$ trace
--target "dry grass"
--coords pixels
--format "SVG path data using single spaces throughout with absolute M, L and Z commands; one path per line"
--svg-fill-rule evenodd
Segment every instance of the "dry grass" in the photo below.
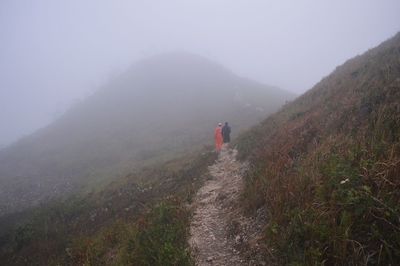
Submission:
M 399 190 L 400 152 L 400 33 L 397 36 L 363 55 L 348 61 L 308 92 L 249 132 L 238 139 L 238 146 L 242 157 L 250 160 L 252 167 L 246 178 L 246 190 L 243 196 L 247 209 L 255 211 L 259 206 L 266 205 L 270 218 L 265 230 L 264 242 L 277 262 L 283 264 L 319 264 L 334 265 L 385 264 L 398 262 L 400 258 L 400 194 Z
M 13 220 L 3 217 L 0 221 L 0 225 L 8 227 L 8 232 L 0 231 L 0 265 L 168 265 L 192 265 L 186 244 L 189 215 L 184 206 L 191 198 L 193 194 L 202 183 L 208 166 L 214 162 L 216 154 L 203 151 L 147 168 L 127 176 L 115 182 L 103 189 L 83 197 L 74 198 L 27 211 Z M 14 225 L 9 225 L 15 220 L 19 222 Z

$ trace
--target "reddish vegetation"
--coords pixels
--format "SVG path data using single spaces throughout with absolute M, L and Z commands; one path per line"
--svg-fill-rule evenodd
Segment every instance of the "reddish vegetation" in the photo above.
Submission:
M 250 211 L 265 206 L 269 213 L 269 221 L 266 226 L 263 244 L 274 261 L 278 263 L 299 263 L 312 264 L 324 262 L 330 264 L 387 264 L 400 260 L 400 148 L 400 33 L 396 36 L 362 55 L 350 60 L 338 68 L 309 91 L 239 138 L 238 144 L 240 155 L 250 160 L 253 167 L 247 175 L 244 197 Z

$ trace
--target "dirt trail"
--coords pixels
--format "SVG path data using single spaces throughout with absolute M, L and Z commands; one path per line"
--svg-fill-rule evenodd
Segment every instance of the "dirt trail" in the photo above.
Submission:
M 235 160 L 237 151 L 235 150 L 224 148 L 215 164 L 209 167 L 209 171 L 211 178 L 201 187 L 197 193 L 193 204 L 194 214 L 191 224 L 190 231 L 191 235 L 189 242 L 197 265 L 258 265 L 260 264 L 249 261 L 241 256 L 239 250 L 241 244 L 249 239 L 242 233 L 243 229 L 252 226 L 252 222 L 242 216 L 238 203 L 243 185 L 241 174 L 245 165 Z

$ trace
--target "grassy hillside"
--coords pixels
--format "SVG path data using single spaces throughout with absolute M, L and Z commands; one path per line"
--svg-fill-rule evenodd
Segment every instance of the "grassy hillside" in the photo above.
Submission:
M 377 47 L 348 61 L 306 93 L 239 137 L 236 141 L 241 159 L 250 161 L 250 169 L 246 174 L 243 204 L 249 215 L 254 215 L 261 207 L 267 211 L 268 221 L 258 241 L 272 265 L 397 265 L 400 259 L 400 34 Z M 107 187 L 84 196 L 0 217 L 0 265 L 193 265 L 186 244 L 189 215 L 184 206 L 206 177 L 207 168 L 216 158 L 212 153 L 202 152 L 158 163 L 148 163 L 148 167 L 137 168 L 123 178 L 117 179 Z
M 276 263 L 286 265 L 374 265 L 397 265 L 400 260 L 400 92 L 400 33 L 396 36 L 362 55 L 348 61 L 306 93 L 239 138 L 238 145 L 242 159 L 248 159 L 253 167 L 246 177 L 246 190 L 243 197 L 246 206 L 250 213 L 263 206 L 267 209 L 269 220 L 264 231 L 261 242 L 270 258 Z
M 202 57 L 189 54 L 176 53 L 156 56 L 137 63 L 120 76 L 111 81 L 94 94 L 73 108 L 52 124 L 0 151 L 0 214 L 7 213 L 76 191 L 90 184 L 109 181 L 116 177 L 123 176 L 139 167 L 165 161 L 212 142 L 213 130 L 216 124 L 226 120 L 231 122 L 234 134 L 247 128 L 266 115 L 276 110 L 287 100 L 293 97 L 290 93 L 241 78 L 219 65 Z
M 61 202 L 51 203 L 16 214 L 10 214 L 0 218 L 0 265 L 6 265 L 192 265 L 186 242 L 189 218 L 189 214 L 184 205 L 191 200 L 193 194 L 206 177 L 207 168 L 215 159 L 215 154 L 207 152 L 192 154 L 138 171 L 114 182 L 105 189 L 82 197 L 77 197 Z

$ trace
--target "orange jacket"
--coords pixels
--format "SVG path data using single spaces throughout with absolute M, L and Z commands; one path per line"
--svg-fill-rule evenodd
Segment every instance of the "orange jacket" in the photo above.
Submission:
M 222 132 L 222 128 L 218 126 L 215 130 L 215 135 L 214 133 L 215 138 L 215 142 L 216 148 L 218 151 L 221 149 L 223 142 Z

